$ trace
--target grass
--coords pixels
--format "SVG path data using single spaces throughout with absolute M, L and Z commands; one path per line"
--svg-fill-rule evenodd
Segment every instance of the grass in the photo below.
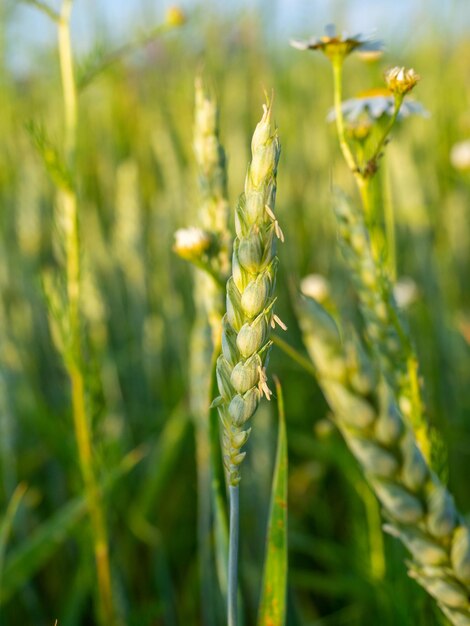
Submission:
M 282 141 L 276 212 L 285 234 L 277 281 L 276 310 L 289 329 L 282 335 L 295 359 L 286 356 L 279 341 L 272 347 L 269 370 L 282 381 L 289 457 L 287 625 L 330 624 L 439 625 L 444 621 L 435 603 L 406 573 L 404 548 L 381 531 L 379 508 L 358 466 L 337 432 L 324 421 L 330 412 L 316 382 L 304 367 L 307 356 L 293 306 L 299 278 L 314 271 L 325 275 L 343 320 L 362 324 L 351 279 L 337 246 L 335 217 L 331 209 L 331 181 L 355 198 L 354 180 L 342 159 L 333 126 L 324 121 L 332 102 L 332 81 L 327 59 L 290 49 L 286 40 L 273 41 L 248 14 L 237 20 L 194 12 L 180 31 L 160 32 L 149 46 L 141 34 L 129 32 L 124 55 L 113 56 L 119 46 L 105 40 L 96 66 L 76 55 L 76 67 L 101 68 L 80 92 L 76 153 L 71 167 L 64 151 L 63 100 L 56 42 L 42 50 L 25 79 L 17 77 L 8 65 L 1 69 L 0 149 L 0 502 L 3 558 L 0 623 L 77 625 L 96 622 L 96 579 L 87 509 L 74 434 L 72 407 L 67 371 L 56 348 L 61 324 L 49 325 L 50 307 L 62 305 L 64 253 L 56 222 L 57 184 L 75 180 L 80 219 L 81 327 L 87 411 L 93 438 L 94 471 L 107 521 L 114 602 L 126 625 L 225 623 L 226 514 L 220 457 L 216 455 L 210 502 L 214 527 L 208 542 L 213 566 L 202 568 L 197 509 L 203 499 L 196 477 L 196 422 L 191 395 L 190 348 L 196 315 L 192 269 L 172 252 L 174 231 L 197 222 L 201 198 L 193 146 L 194 78 L 200 69 L 200 50 L 204 47 L 204 77 L 213 87 L 220 112 L 220 139 L 227 155 L 229 205 L 233 211 L 245 177 L 251 139 L 265 88 L 275 90 L 275 119 Z M 383 84 L 383 70 L 397 63 L 415 67 L 422 78 L 414 93 L 433 116 L 398 121 L 379 168 L 376 191 L 388 182 L 394 214 L 396 275 L 413 277 L 418 299 L 405 311 L 425 385 L 422 398 L 429 421 L 447 447 L 448 487 L 464 515 L 470 506 L 466 477 L 470 437 L 469 350 L 468 346 L 470 237 L 467 215 L 469 172 L 453 168 L 448 158 L 453 143 L 468 137 L 466 43 L 455 34 L 436 35 L 429 18 L 421 23 L 426 36 L 408 41 L 406 54 L 391 42 L 384 58 L 368 63 L 353 55 L 345 66 L 343 98 Z M 256 624 L 261 597 L 267 598 L 262 580 L 278 426 L 275 403 L 262 403 L 253 421 L 240 494 L 239 613 L 244 625 Z M 212 590 L 209 612 L 201 599 L 201 587 Z M 213 453 L 218 417 L 212 412 L 210 426 Z M 56 285 L 47 302 L 41 285 Z

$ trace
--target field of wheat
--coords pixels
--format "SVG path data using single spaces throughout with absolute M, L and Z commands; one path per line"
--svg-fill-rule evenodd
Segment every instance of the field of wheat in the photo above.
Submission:
M 246 8 L 199 4 L 154 8 L 151 21 L 136 25 L 99 21 L 99 5 L 81 0 L 0 0 L 0 625 L 11 626 L 470 626 L 470 287 L 470 75 L 468 71 L 470 11 L 465 2 L 411 2 L 402 30 L 388 40 L 392 7 L 385 1 L 374 33 L 356 34 L 346 2 L 331 3 L 331 13 L 280 28 L 282 3 L 254 2 Z M 75 17 L 85 3 L 91 12 L 85 47 Z M 350 4 L 364 12 L 375 3 L 365 0 Z

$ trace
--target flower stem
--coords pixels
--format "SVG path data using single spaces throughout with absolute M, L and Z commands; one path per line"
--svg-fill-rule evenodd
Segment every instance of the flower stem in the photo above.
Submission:
M 393 114 L 385 128 L 384 131 L 377 144 L 373 154 L 368 162 L 375 162 L 380 156 L 381 151 L 397 119 L 401 106 L 403 102 L 404 94 L 396 94 L 395 97 L 394 111 Z
M 341 150 L 348 166 L 351 171 L 356 177 L 359 176 L 359 170 L 355 158 L 347 141 L 346 137 L 344 119 L 342 107 L 342 85 L 343 63 L 343 58 L 337 57 L 332 60 L 333 75 L 334 83 L 334 104 L 337 132 Z
M 227 622 L 228 626 L 238 626 L 238 605 L 237 601 L 238 587 L 237 583 L 238 577 L 238 555 L 239 533 L 239 485 L 229 485 L 230 511 L 229 546 L 228 574 L 227 613 Z

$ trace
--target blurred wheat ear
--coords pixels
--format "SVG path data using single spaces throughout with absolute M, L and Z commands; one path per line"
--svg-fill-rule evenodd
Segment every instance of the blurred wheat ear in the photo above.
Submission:
M 369 358 L 358 340 L 343 344 L 337 325 L 325 310 L 312 299 L 308 298 L 299 303 L 298 313 L 306 347 L 317 369 L 317 378 L 334 415 L 335 422 L 342 433 L 350 449 L 362 467 L 368 481 L 380 502 L 387 522 L 383 529 L 402 541 L 411 554 L 412 560 L 408 565 L 410 575 L 435 599 L 443 612 L 455 626 L 470 625 L 470 529 L 456 508 L 451 494 L 432 471 L 419 449 L 414 431 L 401 414 L 394 391 L 381 376 L 379 368 Z

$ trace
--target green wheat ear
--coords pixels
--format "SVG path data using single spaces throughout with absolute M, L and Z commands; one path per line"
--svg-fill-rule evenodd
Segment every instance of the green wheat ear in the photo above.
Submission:
M 334 419 L 351 451 L 361 465 L 371 487 L 382 505 L 387 522 L 383 529 L 403 542 L 411 554 L 409 573 L 438 603 L 441 609 L 455 626 L 470 626 L 470 530 L 455 506 L 451 494 L 432 471 L 418 447 L 415 433 L 400 411 L 391 389 L 379 375 L 357 339 L 343 345 L 337 325 L 325 310 L 314 300 L 306 298 L 297 309 L 306 347 L 316 367 L 318 381 L 334 414 Z
M 232 273 L 227 282 L 226 311 L 222 324 L 222 353 L 217 362 L 217 379 L 220 396 L 215 400 L 223 426 L 223 454 L 229 485 L 237 485 L 240 480 L 239 468 L 246 454 L 241 451 L 249 436 L 250 429 L 245 426 L 255 412 L 262 396 L 270 397 L 271 393 L 267 385 L 265 369 L 271 344 L 269 337 L 271 328 L 277 322 L 283 326 L 273 311 L 277 262 L 276 251 L 276 238 L 284 238 L 274 213 L 276 190 L 276 176 L 280 147 L 277 131 L 272 124 L 272 103 L 268 100 L 261 119 L 254 132 L 251 145 L 252 159 L 247 172 L 244 192 L 241 196 L 235 214 L 236 237 L 233 250 Z
M 382 267 L 374 258 L 368 229 L 362 211 L 346 198 L 338 189 L 335 195 L 334 210 L 338 224 L 339 244 L 344 257 L 351 271 L 351 275 L 365 323 L 366 334 L 375 356 L 388 383 L 396 394 L 400 410 L 413 429 L 422 452 L 435 471 L 442 475 L 445 469 L 445 457 L 441 453 L 444 447 L 437 432 L 432 429 L 428 423 L 421 395 L 417 357 L 410 337 L 396 306 L 391 284 Z

